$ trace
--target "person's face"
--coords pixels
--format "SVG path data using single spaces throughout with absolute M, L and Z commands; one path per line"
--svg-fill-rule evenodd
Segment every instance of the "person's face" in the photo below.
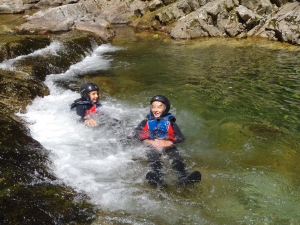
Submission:
M 151 111 L 153 114 L 155 118 L 157 118 L 161 117 L 165 109 L 165 105 L 161 102 L 157 101 L 154 101 L 151 105 Z
M 95 103 L 98 102 L 99 98 L 99 94 L 98 91 L 94 90 L 96 91 L 93 91 L 89 92 L 89 96 L 90 100 L 91 101 Z

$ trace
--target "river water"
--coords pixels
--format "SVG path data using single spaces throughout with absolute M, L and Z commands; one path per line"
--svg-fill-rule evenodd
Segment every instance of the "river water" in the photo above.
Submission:
M 67 184 L 91 197 L 91 202 L 99 209 L 99 215 L 94 224 L 101 224 L 102 219 L 121 224 L 300 224 L 300 165 L 299 125 L 300 93 L 300 47 L 262 40 L 209 39 L 189 40 L 172 40 L 160 34 L 137 32 L 130 28 L 116 27 L 117 35 L 112 43 L 98 46 L 80 62 L 71 66 L 65 73 L 48 75 L 45 82 L 51 94 L 43 98 L 36 98 L 32 105 L 28 106 L 26 114 L 17 114 L 28 121 L 32 136 L 51 152 L 52 168 L 55 174 Z M 177 145 L 190 170 L 200 170 L 202 174 L 202 182 L 184 187 L 176 186 L 176 176 L 169 164 L 168 158 L 163 158 L 165 178 L 168 185 L 166 189 L 156 189 L 146 183 L 145 178 L 148 168 L 144 154 L 145 148 L 138 144 L 125 143 L 134 128 L 149 113 L 149 101 L 152 96 L 159 93 L 168 96 L 172 102 L 171 112 L 176 116 L 178 124 L 186 138 L 185 142 Z M 102 125 L 91 129 L 78 122 L 75 114 L 69 110 L 69 105 L 80 96 L 72 87 L 79 86 L 85 82 L 96 82 L 100 88 L 102 109 L 109 117 L 97 118 Z M 62 47 L 60 43 L 54 42 L 46 49 L 39 52 L 49 51 L 54 55 L 56 50 Z M 118 126 L 111 126 L 110 118 L 115 118 L 123 122 Z

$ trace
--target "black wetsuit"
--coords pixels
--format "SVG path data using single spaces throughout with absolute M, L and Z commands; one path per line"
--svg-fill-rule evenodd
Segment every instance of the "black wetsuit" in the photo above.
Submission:
M 93 101 L 86 100 L 82 98 L 75 100 L 73 104 L 72 102 L 71 109 L 72 109 L 76 107 L 76 113 L 81 117 L 80 120 L 80 121 L 84 121 L 86 115 L 97 111 L 97 107 L 98 109 L 101 105 L 102 104 L 91 102 Z
M 175 144 L 184 141 L 184 137 L 179 128 L 175 122 L 176 118 L 169 113 L 163 117 L 156 119 L 153 115 L 149 114 L 147 115 L 147 119 L 142 121 L 135 130 L 135 137 L 142 141 L 148 139 L 153 140 L 158 139 L 167 140 L 171 140 Z M 162 175 L 161 170 L 162 167 L 161 154 L 167 154 L 171 160 L 172 167 L 176 170 L 178 174 L 178 179 L 187 175 L 187 174 L 183 160 L 179 153 L 179 152 L 175 145 L 164 148 L 162 152 L 158 151 L 153 146 L 148 148 L 146 154 L 148 158 L 150 168 L 160 177 Z

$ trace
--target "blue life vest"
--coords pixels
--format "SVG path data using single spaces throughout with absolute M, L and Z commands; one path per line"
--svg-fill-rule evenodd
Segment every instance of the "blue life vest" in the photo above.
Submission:
M 97 109 L 102 105 L 99 103 L 95 103 L 91 101 L 88 100 L 78 99 L 73 102 L 75 103 L 72 103 L 70 108 L 71 110 L 79 106 L 84 106 L 83 110 L 82 112 L 78 111 L 77 112 L 78 115 L 83 117 L 84 116 L 88 114 L 97 112 Z
M 169 113 L 164 116 L 159 118 L 155 118 L 152 114 L 148 114 L 147 116 L 148 120 L 146 124 L 143 129 L 142 133 L 141 138 L 146 139 L 162 139 L 174 141 L 175 139 L 175 133 L 173 128 L 171 125 L 171 121 L 175 122 L 176 118 L 170 113 Z

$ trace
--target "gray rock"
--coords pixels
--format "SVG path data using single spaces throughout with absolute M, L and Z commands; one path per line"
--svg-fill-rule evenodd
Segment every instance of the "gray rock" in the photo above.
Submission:
M 163 2 L 160 0 L 152 0 L 149 5 L 149 8 L 150 12 L 154 11 L 162 6 L 163 6 Z
M 234 14 L 230 16 L 226 19 L 223 19 L 218 22 L 220 27 L 223 27 L 224 29 L 225 34 L 230 37 L 234 37 L 241 33 L 243 31 L 243 27 L 241 23 L 238 22 L 238 19 L 237 19 L 235 14 Z
M 23 13 L 25 10 L 22 0 L 0 0 L 0 14 L 4 14 L 19 13 Z
M 160 23 L 164 25 L 169 22 L 175 19 L 173 15 L 170 13 L 168 12 L 170 11 L 165 11 L 158 13 L 156 16 L 156 17 L 160 22 Z
M 233 1 L 223 0 L 215 0 L 217 1 L 210 2 L 191 13 L 180 19 L 180 22 L 177 23 L 171 31 L 170 35 L 174 38 L 181 38 L 182 36 L 185 38 L 192 38 L 197 37 L 196 35 L 210 36 L 214 37 L 221 36 L 227 36 L 226 31 L 231 35 L 239 32 L 237 31 L 233 31 L 232 26 L 239 23 L 232 23 L 231 19 L 226 19 L 229 16 L 225 13 L 223 13 L 226 6 L 234 6 L 235 3 Z M 183 32 L 188 32 L 185 36 Z M 218 19 L 219 15 L 221 19 Z
M 210 15 L 214 17 L 218 17 L 217 16 L 220 12 L 222 8 L 223 5 L 224 7 L 224 0 L 218 0 L 208 3 L 204 6 L 201 8 L 204 10 Z
M 75 28 L 79 30 L 89 31 L 96 34 L 103 39 L 103 40 L 108 41 L 114 36 L 115 36 L 115 32 L 114 31 L 111 27 L 109 22 L 105 19 L 103 18 L 97 17 L 92 20 L 86 21 L 77 21 L 76 20 L 74 29 Z
M 64 31 L 68 31 L 72 29 L 76 29 L 90 31 L 95 33 L 99 35 L 104 40 L 109 40 L 114 34 L 110 26 L 109 22 L 102 18 L 95 17 L 93 14 L 89 13 L 85 5 L 79 3 L 77 4 L 73 4 L 52 8 L 46 10 L 40 11 L 27 18 L 28 22 L 18 27 L 18 31 L 22 33 L 26 32 L 35 33 L 55 32 Z
M 246 22 L 251 19 L 255 18 L 255 13 L 251 10 L 242 5 L 241 5 L 237 7 L 236 10 L 236 11 L 243 21 Z
M 213 36 L 246 37 L 256 36 L 298 44 L 300 31 L 299 24 L 299 1 L 293 0 L 184 0 L 84 0 L 11 0 L 0 0 L 0 12 L 11 13 L 19 11 L 15 9 L 23 9 L 38 7 L 60 5 L 60 7 L 54 7 L 52 12 L 50 9 L 40 14 L 36 14 L 28 19 L 27 23 L 19 27 L 19 31 L 38 33 L 63 31 L 67 31 L 73 29 L 84 29 L 101 35 L 109 40 L 114 34 L 109 24 L 131 24 L 137 28 L 148 29 L 156 29 L 168 33 L 174 38 L 194 38 L 204 36 Z M 108 23 L 102 22 L 99 23 L 100 19 Z M 68 8 L 59 8 L 63 6 Z
M 272 3 L 268 0 L 250 0 L 252 1 L 246 0 L 240 0 L 240 5 L 242 5 L 246 7 L 251 10 L 255 11 L 258 15 L 271 14 L 272 12 Z
M 71 30 L 74 24 L 75 23 L 73 19 L 67 19 L 65 20 L 60 23 L 55 27 L 51 30 L 54 32 L 65 31 L 67 31 Z
M 295 3 L 289 3 L 284 6 L 278 13 L 278 17 L 277 21 L 275 25 L 275 29 L 274 30 L 277 35 L 278 39 L 285 42 L 289 42 L 290 43 L 299 45 L 300 43 L 299 35 L 300 25 L 300 6 L 298 2 L 293 2 Z M 286 12 L 285 14 L 283 13 Z
M 292 3 L 288 3 L 283 6 L 272 19 L 268 21 L 265 26 L 265 31 L 262 32 L 258 35 L 262 37 L 267 37 L 272 40 L 277 40 L 294 44 L 299 45 L 300 45 L 299 30 L 300 32 L 300 5 L 297 1 Z M 269 34 L 271 33 L 272 35 Z
M 291 3 L 287 3 L 283 1 L 275 3 L 268 0 L 257 0 L 251 1 L 241 0 L 240 2 L 233 0 L 216 0 L 205 4 L 194 12 L 188 13 L 175 24 L 170 33 L 173 38 L 190 38 L 197 37 L 197 35 L 206 36 L 224 36 L 245 38 L 246 37 L 255 36 L 267 38 L 271 40 L 278 40 L 299 45 L 300 21 L 300 3 L 295 1 Z M 191 11 L 191 8 L 184 1 L 179 8 L 186 12 Z M 276 6 L 282 4 L 284 5 L 279 9 Z
M 218 27 L 215 26 L 207 23 L 207 22 L 201 19 L 199 19 L 199 23 L 200 25 L 199 27 L 211 37 L 217 37 L 224 36 L 224 32 L 223 34 L 222 30 L 219 30 Z
M 194 11 L 200 7 L 199 2 L 195 0 L 180 0 L 179 2 L 178 0 L 177 7 L 178 9 L 182 10 L 182 11 L 185 15 L 193 11 Z
M 271 0 L 271 3 L 275 4 L 276 6 L 280 7 L 289 2 L 293 2 L 293 0 Z

